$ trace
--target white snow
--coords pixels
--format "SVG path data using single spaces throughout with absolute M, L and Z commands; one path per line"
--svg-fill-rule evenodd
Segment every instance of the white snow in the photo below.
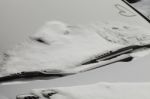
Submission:
M 140 0 L 139 2 L 132 4 L 133 6 L 141 12 L 142 12 L 142 15 L 143 13 L 146 17 L 150 18 L 150 0 Z
M 102 23 L 94 25 L 95 28 L 100 35 L 102 37 L 109 41 L 117 44 L 126 45 L 141 45 L 148 44 L 150 41 L 150 33 L 148 29 L 144 29 L 143 27 L 137 26 L 133 26 L 130 24 L 115 22 L 104 22 L 106 23 Z
M 150 83 L 101 83 L 103 82 L 95 84 L 87 85 L 75 86 L 69 87 L 51 88 L 39 89 L 35 89 L 33 90 L 28 94 L 23 95 L 26 96 L 31 95 L 29 94 L 35 95 L 39 97 L 39 99 L 150 99 Z M 47 96 L 47 94 L 52 94 L 50 93 L 55 93 L 48 97 L 45 97 L 43 96 Z M 22 95 L 18 95 L 19 98 Z M 20 99 L 22 99 L 21 97 Z
M 135 45 L 133 44 L 139 45 L 148 44 L 150 41 L 150 34 L 149 30 L 144 28 L 145 27 L 140 27 L 129 25 L 124 23 L 112 22 L 103 22 L 96 24 L 89 25 L 85 26 L 79 25 L 74 26 L 66 24 L 62 22 L 56 21 L 52 21 L 54 22 L 49 22 L 35 34 L 30 36 L 28 40 L 22 43 L 18 44 L 15 48 L 10 50 L 6 52 L 9 57 L 7 57 L 7 60 L 3 61 L 0 67 L 0 77 L 1 77 L 15 73 L 17 73 L 29 71 L 40 71 L 44 70 L 51 71 L 56 71 L 60 72 L 65 71 L 69 69 L 70 71 L 76 69 L 76 70 L 80 69 L 81 64 L 96 57 L 97 56 L 102 54 L 108 51 L 114 50 L 130 45 Z M 102 63 L 100 61 L 98 64 Z

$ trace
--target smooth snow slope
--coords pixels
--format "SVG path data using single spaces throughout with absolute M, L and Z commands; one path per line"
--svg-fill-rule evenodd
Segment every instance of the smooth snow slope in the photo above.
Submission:
M 17 96 L 17 99 L 25 99 L 22 97 L 26 97 L 28 99 L 29 95 L 33 97 L 39 97 L 34 99 L 149 99 L 150 97 L 150 83 L 98 83 L 96 84 L 80 86 L 69 87 L 55 88 L 37 89 L 35 89 L 28 94 L 20 95 Z

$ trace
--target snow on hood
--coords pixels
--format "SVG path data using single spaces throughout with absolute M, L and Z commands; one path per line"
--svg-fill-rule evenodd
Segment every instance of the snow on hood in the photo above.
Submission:
M 56 74 L 62 72 L 72 72 L 75 68 L 77 73 L 80 69 L 85 70 L 83 69 L 88 70 L 88 68 L 83 68 L 86 67 L 90 67 L 90 69 L 95 66 L 97 67 L 101 64 L 99 63 L 106 64 L 104 61 L 98 61 L 97 63 L 88 65 L 88 64 L 83 67 L 82 64 L 87 62 L 98 57 L 103 54 L 109 52 L 122 48 L 129 46 L 136 45 L 141 46 L 150 43 L 150 34 L 149 30 L 143 27 L 141 27 L 124 23 L 116 22 L 102 22 L 94 24 L 86 25 L 69 25 L 65 23 L 57 21 L 53 21 L 47 23 L 36 33 L 30 36 L 27 41 L 24 42 L 19 44 L 12 49 L 2 54 L 0 60 L 0 77 L 3 77 L 8 76 L 14 74 L 19 74 L 23 72 L 45 71 L 49 71 Z M 140 54 L 134 54 L 136 53 L 130 54 L 134 56 L 142 55 L 138 52 Z M 117 61 L 115 60 L 111 60 L 110 62 Z M 144 51 L 139 51 L 142 52 Z M 125 56 L 121 57 L 122 58 Z
M 138 0 L 140 1 L 133 4 L 132 5 L 141 12 L 142 12 L 142 15 L 143 13 L 146 17 L 150 18 L 150 0 Z

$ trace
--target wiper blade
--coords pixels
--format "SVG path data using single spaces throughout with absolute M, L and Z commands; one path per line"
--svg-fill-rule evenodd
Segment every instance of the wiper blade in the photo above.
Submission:
M 146 48 L 150 48 L 150 44 L 146 44 L 148 45 L 133 45 L 118 49 L 113 51 L 109 51 L 101 55 L 100 55 L 93 59 L 89 61 L 82 64 L 82 65 L 86 65 L 99 62 L 100 61 L 105 61 L 119 56 L 125 54 L 132 53 L 132 52 Z M 129 59 L 128 60 L 126 59 L 125 61 L 131 61 L 132 59 L 131 58 Z
M 45 73 L 41 71 L 34 71 L 30 72 L 24 72 L 15 74 L 7 75 L 9 76 L 0 77 L 0 82 L 10 81 L 14 80 L 25 79 L 29 79 L 30 80 L 37 77 L 37 78 L 50 77 L 54 78 L 58 77 L 62 77 L 66 75 L 67 74 L 59 73 L 48 73 L 50 74 L 46 73 Z
M 38 79 L 41 78 L 39 79 L 52 78 L 50 79 L 61 77 L 68 75 L 71 75 L 76 73 L 74 72 L 64 72 L 56 70 L 47 70 L 43 71 L 37 71 L 27 72 L 23 72 L 15 74 L 7 75 L 9 76 L 0 77 L 0 83 L 3 82 L 11 81 L 16 80 L 32 80 L 38 78 Z M 83 66 L 81 65 L 86 65 L 99 62 L 100 61 L 104 61 L 115 58 L 124 54 L 132 53 L 133 52 L 137 50 L 139 50 L 145 48 L 150 48 L 150 45 L 145 45 L 141 46 L 137 45 L 135 45 L 126 47 L 113 51 L 109 51 L 108 53 L 104 53 L 104 54 L 99 56 L 94 59 L 80 65 Z M 134 58 L 132 57 L 127 57 L 127 58 L 119 60 L 120 61 L 130 61 Z M 105 64 L 103 64 L 104 66 L 108 64 L 110 64 L 116 62 L 119 62 L 117 61 L 113 61 L 115 62 L 111 62 L 109 63 L 109 62 Z

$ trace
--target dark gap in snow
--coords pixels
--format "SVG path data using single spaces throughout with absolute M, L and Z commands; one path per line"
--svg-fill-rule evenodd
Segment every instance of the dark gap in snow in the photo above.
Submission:
M 33 95 L 34 94 L 30 94 L 26 95 L 22 95 L 16 96 L 16 99 L 39 99 L 39 96 Z
M 47 44 L 48 44 L 46 41 L 41 38 L 36 38 L 35 40 L 40 43 Z

